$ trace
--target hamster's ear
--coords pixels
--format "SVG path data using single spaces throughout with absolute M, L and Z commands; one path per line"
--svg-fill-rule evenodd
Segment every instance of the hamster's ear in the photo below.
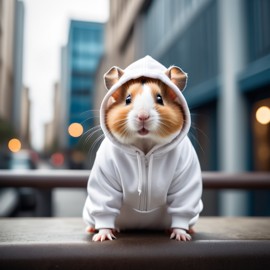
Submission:
M 171 66 L 171 67 L 167 69 L 165 73 L 174 84 L 182 91 L 184 90 L 187 82 L 187 73 L 186 73 L 180 68 L 175 66 Z
M 118 67 L 114 66 L 109 71 L 104 74 L 104 81 L 105 85 L 108 90 L 119 80 L 124 73 L 124 71 Z

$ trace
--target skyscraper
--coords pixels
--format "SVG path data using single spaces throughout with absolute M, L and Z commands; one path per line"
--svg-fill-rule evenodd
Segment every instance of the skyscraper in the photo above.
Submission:
M 87 118 L 90 119 L 87 123 L 91 126 L 93 122 L 93 118 L 91 119 L 93 113 L 94 93 L 94 86 L 96 71 L 104 51 L 103 44 L 103 24 L 101 23 L 72 20 L 70 24 L 68 41 L 66 53 L 67 74 L 66 81 L 67 93 L 68 99 L 67 104 L 67 119 L 68 125 L 75 122 L 82 124 Z M 68 141 L 68 146 L 71 147 L 77 143 L 77 139 L 70 137 Z
M 18 138 L 22 136 L 23 129 L 21 121 L 22 107 L 22 100 L 23 84 L 22 80 L 23 70 L 23 58 L 24 24 L 24 2 L 17 0 L 0 0 L 0 131 L 2 128 L 2 134 L 0 134 L 0 144 L 5 142 L 12 136 L 17 136 Z M 7 131 L 6 135 L 3 135 L 3 128 Z

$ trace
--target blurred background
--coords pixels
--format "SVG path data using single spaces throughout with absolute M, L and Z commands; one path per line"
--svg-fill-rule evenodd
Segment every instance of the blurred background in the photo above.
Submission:
M 192 127 L 189 135 L 197 151 L 203 171 L 223 171 L 228 173 L 250 171 L 270 171 L 270 0 L 73 0 L 0 0 L 0 169 L 20 170 L 39 169 L 91 169 L 101 137 L 98 115 L 99 106 L 106 91 L 103 84 L 103 75 L 113 64 L 123 68 L 136 60 L 149 54 L 166 66 L 177 65 L 189 74 L 188 86 L 184 92 L 192 113 Z M 253 190 L 248 192 L 232 191 L 204 191 L 205 215 L 270 215 L 270 192 Z M 80 216 L 86 194 L 85 190 L 65 190 L 57 189 L 53 191 L 54 216 Z M 30 206 L 27 214 L 13 210 L 2 210 L 2 215 L 31 215 L 31 210 L 35 205 L 35 190 L 23 189 L 20 194 Z M 0 211 L 4 201 L 13 199 L 14 205 L 18 205 L 18 191 L 0 189 Z

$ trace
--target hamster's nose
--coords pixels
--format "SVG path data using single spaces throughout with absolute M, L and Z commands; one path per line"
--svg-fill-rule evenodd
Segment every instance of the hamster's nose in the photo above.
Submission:
M 139 111 L 138 115 L 137 116 L 140 121 L 145 121 L 149 119 L 150 117 L 149 113 L 148 113 L 145 111 Z

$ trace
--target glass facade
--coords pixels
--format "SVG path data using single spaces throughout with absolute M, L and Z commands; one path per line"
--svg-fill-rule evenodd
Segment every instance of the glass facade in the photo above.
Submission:
M 68 48 L 67 63 L 68 61 L 68 88 L 70 95 L 68 109 L 69 114 L 68 125 L 72 123 L 77 122 L 82 124 L 86 120 L 84 114 L 85 112 L 89 112 L 88 114 L 90 119 L 87 123 L 89 126 L 93 125 L 93 118 L 91 119 L 92 109 L 93 111 L 94 95 L 94 88 L 95 76 L 99 63 L 104 51 L 104 44 L 103 35 L 104 27 L 102 23 L 79 21 L 72 20 L 70 24 L 69 37 L 67 48 Z M 78 139 L 70 137 L 69 140 L 69 147 L 73 146 L 77 143 Z
M 270 10 L 270 0 L 247 0 L 246 12 L 247 16 L 246 17 L 246 21 L 249 29 L 248 34 L 248 42 L 249 46 L 248 51 L 249 57 L 249 61 L 253 61 L 262 57 L 269 55 L 270 51 L 270 36 L 269 32 L 270 18 L 269 14 Z

